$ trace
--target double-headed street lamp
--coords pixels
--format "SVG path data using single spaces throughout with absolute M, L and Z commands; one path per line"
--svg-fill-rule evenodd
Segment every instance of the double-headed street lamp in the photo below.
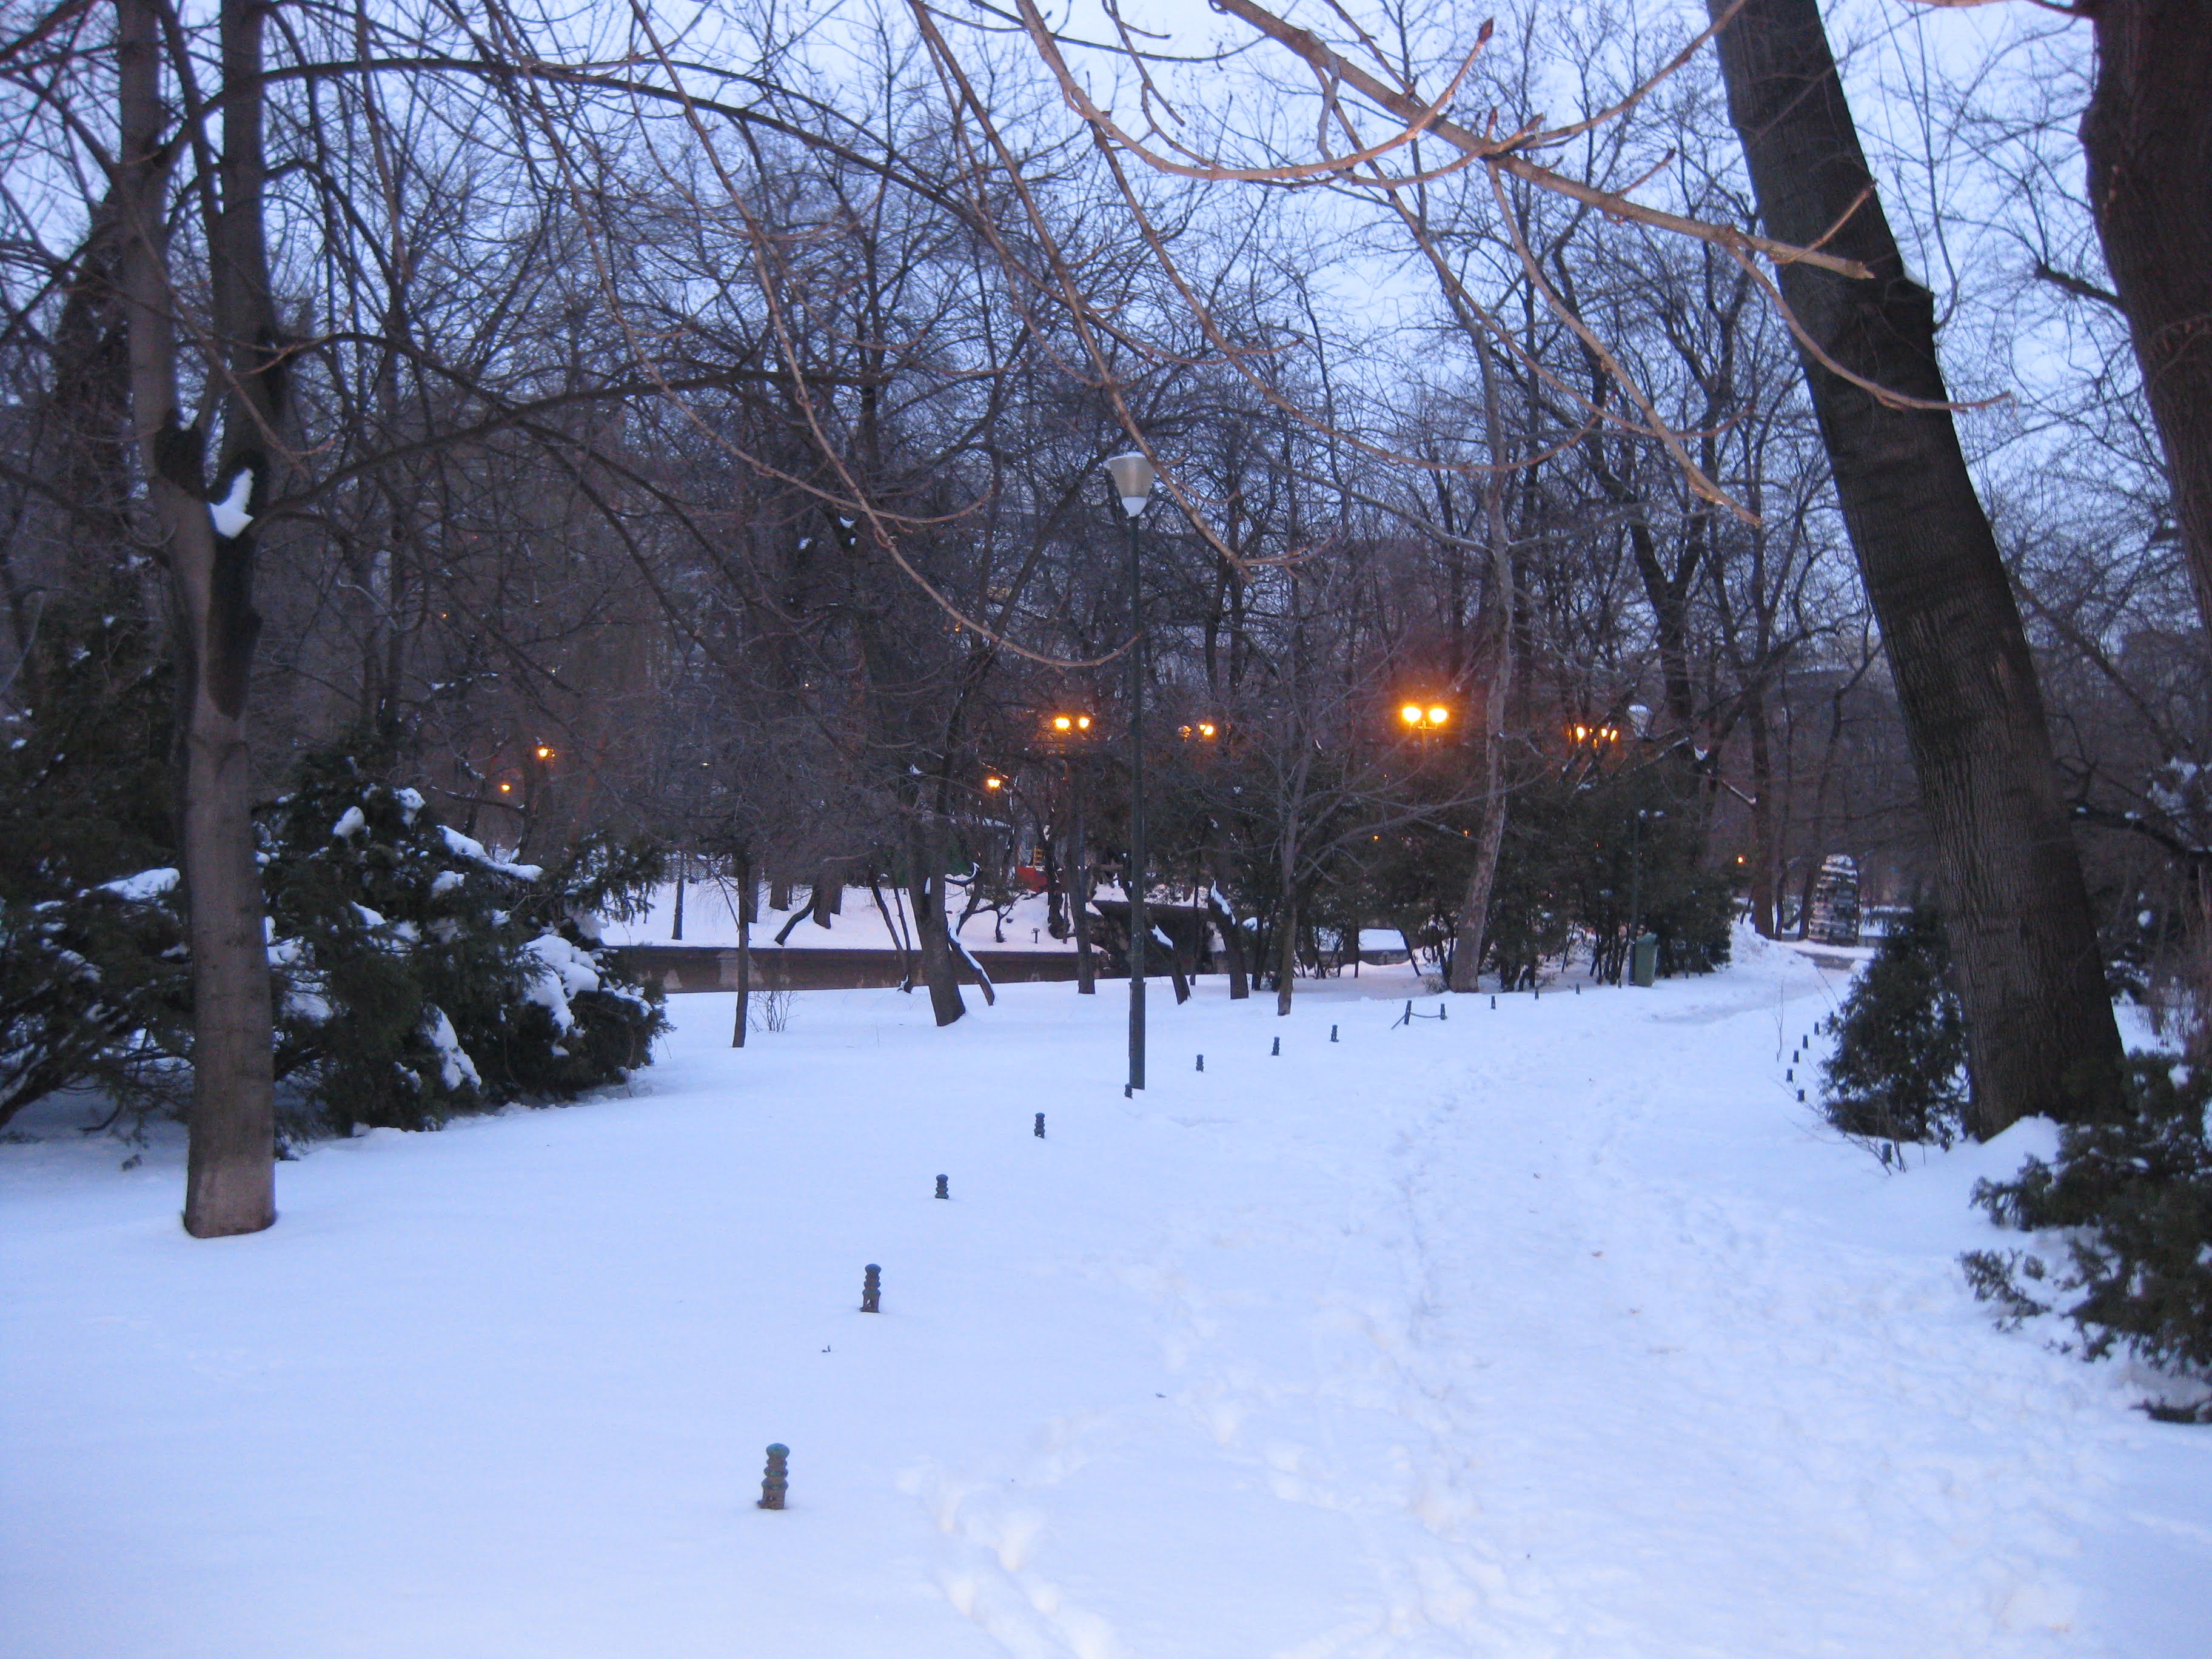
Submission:
M 1147 650 L 1142 616 L 1139 522 L 1148 504 L 1157 474 L 1152 461 L 1139 452 L 1112 456 L 1105 464 L 1127 518 L 1130 603 L 1133 638 L 1130 666 L 1129 756 L 1132 777 L 1132 803 L 1129 865 L 1125 881 L 1130 915 L 1130 985 L 1128 1079 L 1126 1093 L 1146 1086 L 1145 969 L 1147 923 L 1144 901 L 1146 863 L 1142 718 Z

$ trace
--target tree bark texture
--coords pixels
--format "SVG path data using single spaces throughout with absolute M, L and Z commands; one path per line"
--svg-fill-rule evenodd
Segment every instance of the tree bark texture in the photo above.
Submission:
M 1508 463 L 1493 363 L 1488 343 L 1477 336 L 1492 471 L 1484 483 L 1488 584 L 1478 622 L 1481 704 L 1480 732 L 1482 804 L 1474 862 L 1458 916 L 1450 969 L 1449 988 L 1456 994 L 1476 991 L 1486 940 L 1486 922 L 1508 808 L 1500 778 L 1506 715 L 1516 666 L 1513 622 L 1514 574 L 1504 503 L 1504 467 Z
M 1890 408 L 1800 346 L 1850 539 L 1890 662 L 1930 830 L 1967 1035 L 1976 1133 L 1985 1138 L 2026 1115 L 2076 1120 L 2116 1097 L 2122 1058 L 2076 849 L 2060 795 L 2033 661 L 1993 534 L 1973 489 L 1948 411 Z M 1779 283 L 1801 325 L 1832 360 L 1876 385 L 1923 400 L 1948 398 L 1936 352 L 1933 296 L 1909 276 L 1876 198 L 1814 0 L 1747 0 L 1718 38 L 1729 103 L 1768 234 L 1863 261 L 1875 275 L 1856 281 L 1802 263 L 1783 266 Z
M 273 1007 L 254 845 L 244 707 L 260 621 L 251 602 L 252 523 L 221 535 L 210 512 L 200 432 L 182 426 L 166 212 L 173 144 L 164 140 L 159 15 L 149 0 L 120 0 L 118 13 L 119 172 L 123 173 L 133 419 L 172 589 L 180 668 L 182 801 L 179 817 L 194 997 L 193 1074 L 184 1226 L 198 1237 L 258 1231 L 274 1223 Z M 258 516 L 269 496 L 270 465 L 258 439 L 274 428 L 282 395 L 266 312 L 266 258 L 259 251 L 259 12 L 228 0 L 222 13 L 226 77 L 224 206 L 211 234 L 212 300 L 232 386 L 225 404 L 226 453 L 217 486 L 251 474 L 244 509 Z
M 2212 16 L 2201 0 L 2100 0 L 2087 9 L 2094 18 L 2097 58 L 2093 94 L 2080 128 L 2087 159 L 2088 194 L 2106 263 L 2124 311 L 2167 465 L 2179 526 L 2203 617 L 2212 625 Z
M 915 928 L 923 979 L 928 989 L 935 1021 L 940 1026 L 949 1025 L 965 1015 L 964 1003 L 958 987 L 944 900 L 945 846 L 945 822 L 941 813 L 928 809 L 918 813 L 909 845 L 913 868 L 909 889 L 915 908 Z
M 1222 940 L 1230 984 L 1230 1000 L 1247 1000 L 1250 994 L 1249 978 L 1243 946 L 1243 931 L 1221 900 L 1218 885 L 1210 885 L 1205 898 L 1206 911 Z

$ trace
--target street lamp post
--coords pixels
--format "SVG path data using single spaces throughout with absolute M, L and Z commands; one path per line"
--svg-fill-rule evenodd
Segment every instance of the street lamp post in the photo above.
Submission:
M 1632 884 L 1628 940 L 1632 953 L 1640 933 L 1641 830 L 1649 819 L 1664 819 L 1665 812 L 1662 810 L 1638 809 L 1632 827 Z
M 1142 612 L 1139 521 L 1149 501 L 1156 475 L 1152 463 L 1141 453 L 1129 453 L 1110 458 L 1106 465 L 1127 519 L 1130 608 L 1133 635 L 1130 666 L 1129 756 L 1133 780 L 1129 866 L 1125 879 L 1130 920 L 1130 988 L 1127 1092 L 1146 1087 L 1145 963 L 1148 927 L 1144 900 L 1146 862 L 1142 714 L 1147 653 Z
M 1070 912 L 1078 962 L 1077 989 L 1079 994 L 1095 994 L 1095 980 L 1088 917 L 1092 890 L 1085 807 L 1086 764 L 1078 765 L 1078 751 L 1089 737 L 1093 724 L 1091 714 L 1070 711 L 1052 715 L 1048 734 L 1060 755 L 1071 799 L 1073 886 Z

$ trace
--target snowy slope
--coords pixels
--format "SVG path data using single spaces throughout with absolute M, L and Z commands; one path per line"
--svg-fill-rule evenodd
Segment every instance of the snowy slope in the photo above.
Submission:
M 1951 1258 L 1993 1236 L 1964 1205 L 1973 1174 L 2010 1169 L 2034 1128 L 1895 1177 L 1823 1130 L 1783 1079 L 1789 1051 L 1836 988 L 1798 953 L 1762 949 L 1730 973 L 1653 990 L 1455 1000 L 1450 1018 L 1393 1029 L 1410 981 L 1386 969 L 1304 995 L 1287 1020 L 1210 984 L 1185 1008 L 1155 992 L 1152 1090 L 1121 1097 L 1122 997 L 1019 985 L 948 1031 L 896 991 L 804 994 L 787 1031 L 727 1049 L 728 997 L 682 997 L 666 1057 L 628 1097 L 332 1145 L 279 1170 L 280 1224 L 255 1238 L 195 1244 L 177 1228 L 178 1150 L 165 1143 L 126 1174 L 112 1144 L 69 1135 L 0 1148 L 0 1651 L 10 1659 L 407 1656 L 411 1659 L 1442 1659 L 1445 1656 L 2202 1656 L 2212 1640 L 2212 1433 L 2152 1423 L 2129 1409 L 2141 1387 L 1991 1329 Z M 792 1447 L 791 1509 L 756 1510 L 763 1446 Z M 884 1314 L 855 1311 L 865 1263 L 884 1266 Z
M 607 943 L 623 945 L 678 943 L 697 945 L 734 945 L 738 939 L 734 890 L 724 882 L 687 883 L 684 895 L 684 939 L 674 941 L 675 885 L 667 882 L 655 890 L 644 913 L 629 921 L 608 921 L 604 927 Z M 787 948 L 895 949 L 897 942 L 866 887 L 847 887 L 839 909 L 825 930 L 810 919 L 800 921 L 784 941 Z M 959 934 L 969 948 L 1074 952 L 1073 939 L 1055 939 L 1048 930 L 1048 898 L 1040 894 L 1014 901 L 1001 928 L 989 910 L 970 916 Z M 795 911 L 771 909 L 763 903 L 752 928 L 752 943 L 758 947 L 771 946 Z M 883 895 L 911 945 L 913 920 L 905 910 L 905 897 L 886 883 Z M 810 897 L 802 887 L 795 896 L 799 913 L 809 908 Z

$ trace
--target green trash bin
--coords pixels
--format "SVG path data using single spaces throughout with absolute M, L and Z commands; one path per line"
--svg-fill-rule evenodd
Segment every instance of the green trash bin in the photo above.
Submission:
M 1658 935 L 1646 931 L 1633 941 L 1630 978 L 1633 986 L 1648 988 L 1654 985 L 1656 980 Z

